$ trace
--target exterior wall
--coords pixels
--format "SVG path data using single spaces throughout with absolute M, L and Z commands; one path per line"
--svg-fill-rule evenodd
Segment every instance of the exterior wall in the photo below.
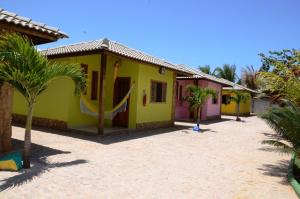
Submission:
M 191 120 L 190 115 L 190 110 L 188 102 L 184 101 L 179 99 L 180 87 L 181 85 L 182 89 L 182 97 L 187 96 L 187 94 L 186 87 L 189 85 L 194 84 L 194 80 L 177 80 L 178 88 L 178 94 L 176 97 L 176 101 L 175 118 L 177 120 Z
M 231 100 L 229 104 L 223 104 L 222 102 L 222 109 L 221 107 L 222 113 L 222 114 L 229 115 L 235 115 L 236 113 L 236 103 Z M 244 103 L 241 103 L 240 106 L 240 115 L 250 115 L 251 102 L 251 98 Z M 235 95 L 228 90 L 223 90 L 222 93 L 222 95 Z
M 114 66 L 117 61 L 120 61 L 120 67 L 118 73 L 118 77 L 130 77 L 131 81 L 131 86 L 133 83 L 135 84 L 132 92 L 130 96 L 129 111 L 129 128 L 136 128 L 137 109 L 137 105 L 138 82 L 139 68 L 140 64 L 137 62 L 127 59 L 121 59 L 116 56 L 112 55 L 108 55 L 107 58 L 106 76 L 104 84 L 104 98 L 105 100 L 104 105 L 105 111 L 111 110 L 113 107 L 113 99 L 114 85 L 113 76 L 114 70 Z M 110 120 L 105 120 L 105 125 L 108 126 L 112 126 L 112 121 Z M 98 101 L 97 104 L 98 106 Z
M 140 64 L 139 67 L 138 91 L 137 112 L 137 126 L 145 123 L 162 122 L 168 122 L 172 120 L 172 113 L 173 93 L 174 83 L 173 78 L 174 72 L 167 69 L 164 74 L 159 74 L 159 67 L 148 66 L 144 64 Z M 167 83 L 166 96 L 166 102 L 154 103 L 150 101 L 151 97 L 151 92 L 150 94 L 151 86 L 151 81 L 153 80 L 159 81 Z M 144 92 L 146 94 L 147 98 L 146 106 L 143 106 L 143 96 Z
M 203 120 L 208 119 L 220 118 L 221 112 L 221 102 L 222 96 L 221 98 L 222 91 L 222 87 L 220 84 L 209 81 L 206 82 L 208 83 L 207 87 L 212 89 L 216 91 L 217 97 L 217 103 L 215 104 L 213 104 L 213 100 L 212 97 L 209 98 L 205 104 L 204 107 L 206 107 L 206 113 L 203 113 Z M 206 119 L 205 117 L 206 115 Z
M 72 84 L 71 80 L 63 78 L 52 82 L 46 91 L 40 95 L 37 99 L 36 105 L 34 109 L 34 117 L 38 117 L 58 120 L 68 122 L 68 116 L 69 104 L 68 102 L 71 95 L 73 95 Z M 26 115 L 27 111 L 26 109 L 27 105 L 24 97 L 20 93 L 15 90 L 13 98 L 13 113 L 21 115 Z
M 222 87 L 220 84 L 205 80 L 177 80 L 178 84 L 178 90 L 182 85 L 183 93 L 183 97 L 187 96 L 186 87 L 191 84 L 196 84 L 200 87 L 206 88 L 207 87 L 212 89 L 216 91 L 218 95 L 218 99 L 217 104 L 213 104 L 212 102 L 212 98 L 210 96 L 207 101 L 203 106 L 201 110 L 201 120 L 206 120 L 211 119 L 220 118 L 220 114 L 221 110 L 220 111 L 221 95 L 221 91 Z M 192 120 L 194 119 L 190 117 L 191 113 L 188 102 L 184 101 L 181 101 L 177 95 L 176 100 L 176 104 L 175 119 L 178 120 Z
M 271 100 L 267 98 L 257 99 L 259 98 L 254 98 L 252 99 L 253 101 L 253 108 L 252 112 L 257 114 L 260 113 L 267 111 L 269 108 L 274 107 L 278 107 L 278 105 L 277 104 L 273 104 Z
M 158 67 L 119 57 L 108 53 L 107 60 L 106 74 L 104 82 L 104 107 L 106 112 L 113 108 L 113 101 L 114 83 L 113 78 L 114 70 L 114 66 L 117 61 L 121 64 L 118 73 L 118 77 L 130 77 L 131 83 L 135 85 L 130 96 L 129 113 L 129 128 L 135 129 L 139 125 L 140 127 L 147 126 L 147 123 L 152 124 L 159 123 L 163 125 L 170 124 L 172 113 L 173 76 L 174 72 L 168 69 L 164 75 L 160 74 Z M 65 122 L 69 128 L 74 128 L 83 126 L 98 125 L 98 118 L 81 113 L 80 108 L 80 96 L 74 96 L 74 86 L 72 80 L 65 78 L 61 78 L 52 82 L 48 88 L 38 99 L 34 113 L 34 117 L 41 119 L 43 118 L 52 120 Z M 100 54 L 77 56 L 72 57 L 56 58 L 52 61 L 84 64 L 88 65 L 86 98 L 95 106 L 98 106 L 98 100 L 91 100 L 91 80 L 92 72 L 97 70 L 100 76 L 100 69 L 101 57 Z M 150 103 L 150 92 L 151 80 L 163 81 L 167 83 L 167 88 L 166 103 Z M 14 95 L 13 113 L 16 115 L 26 115 L 26 102 L 22 95 L 15 90 Z M 143 92 L 145 91 L 147 95 L 147 105 L 143 107 Z M 113 121 L 105 119 L 105 126 L 111 126 Z M 98 86 L 98 99 L 99 97 L 100 80 Z

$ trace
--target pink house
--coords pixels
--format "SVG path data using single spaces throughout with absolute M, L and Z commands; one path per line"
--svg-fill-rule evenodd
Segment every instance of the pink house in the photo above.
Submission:
M 225 81 L 221 79 L 198 71 L 193 71 L 198 74 L 191 77 L 177 77 L 176 86 L 176 102 L 175 119 L 183 121 L 192 121 L 194 117 L 194 113 L 190 110 L 188 102 L 184 101 L 183 99 L 187 94 L 186 87 L 191 84 L 196 85 L 203 88 L 207 87 L 212 89 L 216 91 L 217 95 L 215 98 L 210 97 L 207 101 L 202 108 L 201 113 L 201 120 L 219 119 L 221 118 L 222 92 L 222 86 L 228 86 Z

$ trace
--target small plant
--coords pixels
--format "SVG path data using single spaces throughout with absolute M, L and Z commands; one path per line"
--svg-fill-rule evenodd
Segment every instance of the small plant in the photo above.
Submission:
M 197 112 L 197 126 L 200 131 L 200 119 L 201 109 L 202 107 L 206 102 L 209 97 L 216 97 L 216 93 L 213 89 L 207 88 L 203 88 L 193 85 L 188 85 L 187 88 L 186 88 L 189 94 L 188 96 L 184 98 L 189 104 L 191 110 Z
M 268 144 L 274 146 L 279 152 L 284 153 L 290 153 L 294 152 L 299 159 L 300 157 L 300 108 L 294 104 L 289 102 L 287 106 L 281 107 L 276 107 L 272 108 L 265 112 L 259 115 L 277 134 L 276 139 L 263 140 L 263 144 Z
M 231 95 L 230 100 L 234 101 L 236 104 L 236 121 L 241 121 L 240 116 L 239 118 L 240 112 L 240 104 L 242 103 L 246 103 L 246 101 L 250 99 L 250 94 L 235 90 L 232 90 L 231 93 L 232 94 L 234 95 Z
M 75 93 L 78 94 L 85 88 L 85 78 L 81 70 L 77 65 L 49 62 L 32 44 L 27 38 L 14 33 L 15 34 L 4 34 L 0 39 L 0 81 L 9 83 L 19 91 L 23 95 L 27 102 L 27 115 L 25 131 L 23 160 L 24 164 L 24 168 L 30 168 L 31 135 L 32 120 L 34 107 L 38 96 L 45 91 L 51 82 L 57 78 L 62 77 L 68 77 L 74 81 L 75 85 Z

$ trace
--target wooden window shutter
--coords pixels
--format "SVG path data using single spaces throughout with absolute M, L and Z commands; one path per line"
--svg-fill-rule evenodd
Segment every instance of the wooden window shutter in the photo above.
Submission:
M 88 74 L 88 65 L 86 64 L 81 64 L 81 68 L 83 73 L 87 76 Z
M 92 83 L 91 88 L 91 100 L 97 100 L 98 90 L 98 71 L 92 71 L 92 80 L 91 85 Z
M 179 96 L 179 100 L 182 100 L 183 99 L 182 92 L 182 85 L 180 85 Z
M 166 102 L 166 96 L 167 84 L 166 83 L 162 83 L 162 102 Z
M 177 80 L 176 83 L 176 99 L 178 99 L 178 94 L 179 90 L 178 92 L 179 86 L 179 84 Z
M 156 82 L 152 81 L 151 84 L 151 102 L 155 102 L 156 100 Z

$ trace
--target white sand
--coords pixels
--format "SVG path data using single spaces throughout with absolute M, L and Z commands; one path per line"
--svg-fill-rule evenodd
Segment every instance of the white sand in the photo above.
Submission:
M 193 133 L 190 129 L 171 131 L 145 137 L 146 133 L 141 133 L 140 139 L 138 135 L 120 136 L 115 136 L 102 139 L 97 137 L 81 136 L 72 137 L 36 131 L 32 133 L 33 143 L 37 144 L 35 158 L 32 169 L 21 173 L 7 172 L 0 172 L 0 187 L 9 187 L 19 182 L 23 183 L 0 193 L 0 198 L 18 199 L 27 198 L 110 198 L 163 198 L 232 199 L 290 199 L 297 198 L 295 193 L 287 182 L 286 173 L 290 157 L 280 155 L 271 151 L 269 147 L 259 143 L 268 137 L 264 134 L 273 132 L 262 121 L 255 117 L 243 118 L 244 122 L 236 122 L 231 120 L 200 126 L 207 131 L 201 134 Z M 14 126 L 13 131 L 14 138 L 23 140 L 23 129 Z M 27 180 L 30 175 L 38 175 L 31 180 Z M 234 117 L 222 117 L 230 119 Z

